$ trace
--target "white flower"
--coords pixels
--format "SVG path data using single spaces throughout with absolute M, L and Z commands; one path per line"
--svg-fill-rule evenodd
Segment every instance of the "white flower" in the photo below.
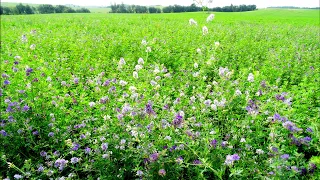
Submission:
M 144 38 L 141 42 L 142 45 L 146 46 L 147 44 L 147 42 Z
M 121 80 L 120 79 L 119 84 L 122 86 L 124 86 L 128 84 L 128 82 Z
M 152 71 L 156 74 L 160 72 L 159 67 L 156 67 L 154 71 Z
M 209 34 L 208 33 L 208 28 L 205 26 L 204 25 L 202 29 L 203 35 Z
M 216 104 L 211 104 L 211 109 L 215 111 L 217 110 L 217 108 Z
M 240 90 L 238 88 L 235 92 L 235 95 L 238 96 L 242 94 Z
M 36 46 L 35 44 L 32 44 L 30 47 L 31 50 L 34 50 Z
M 209 22 L 213 20 L 215 15 L 214 14 L 210 14 L 207 18 L 206 21 Z
M 129 89 L 131 92 L 134 92 L 138 89 L 134 86 L 130 86 Z
M 52 81 L 50 80 L 52 80 L 50 76 L 49 77 L 48 76 L 46 80 L 50 82 Z
M 123 57 L 121 57 L 118 64 L 119 64 L 120 68 L 121 67 L 126 64 L 126 63 Z
M 248 80 L 250 82 L 254 82 L 254 75 L 251 73 L 249 73 L 247 81 Z
M 147 47 L 146 50 L 146 52 L 151 52 L 151 47 Z
M 143 66 L 138 64 L 138 65 L 135 66 L 135 70 L 138 71 L 142 69 L 143 67 Z
M 21 60 L 21 56 L 15 56 L 14 59 L 17 60 Z
M 226 77 L 226 76 L 229 71 L 230 70 L 226 67 L 227 68 L 220 67 L 219 70 L 219 76 L 222 77 Z
M 22 35 L 21 39 L 23 43 L 24 42 L 27 42 L 28 40 L 26 36 L 27 35 Z
M 241 138 L 240 142 L 246 142 L 245 138 Z
M 214 43 L 216 47 L 219 47 L 220 45 L 220 43 L 218 42 L 216 42 Z
M 197 53 L 201 54 L 201 49 L 199 48 L 197 48 L 196 52 L 197 50 Z
M 160 76 L 156 76 L 155 79 L 157 81 L 158 81 L 162 78 Z
M 157 85 L 157 82 L 153 80 L 152 81 L 151 79 L 150 84 L 153 86 Z
M 193 72 L 193 77 L 198 77 L 199 76 L 199 72 L 195 72 L 194 74 Z
M 143 65 L 144 64 L 144 60 L 141 58 L 138 59 L 138 64 Z
M 95 106 L 95 102 L 89 102 L 89 106 L 91 107 Z
M 133 73 L 133 77 L 136 79 L 138 79 L 138 74 L 135 70 Z
M 189 24 L 192 25 L 197 25 L 197 22 L 193 19 L 192 18 L 189 20 Z
M 196 63 L 194 63 L 194 68 L 198 68 L 198 64 Z
M 258 154 L 264 154 L 264 151 L 261 149 L 257 149 L 256 152 Z

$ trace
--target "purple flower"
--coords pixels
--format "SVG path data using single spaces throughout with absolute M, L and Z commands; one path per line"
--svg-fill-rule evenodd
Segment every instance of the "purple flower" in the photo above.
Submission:
M 199 165 L 197 164 L 202 164 L 200 160 L 198 159 L 197 159 L 193 161 L 193 164 Z
M 235 154 L 231 155 L 227 155 L 226 157 L 225 164 L 228 165 L 232 165 L 234 161 L 236 161 L 240 159 L 241 158 L 237 155 L 239 154 Z
M 108 149 L 108 143 L 102 143 L 101 148 L 104 152 L 105 151 Z
M 295 124 L 290 121 L 285 121 L 287 122 L 282 123 L 283 127 L 284 127 L 290 131 L 293 132 L 302 131 L 302 129 L 296 127 Z
M 9 80 L 5 80 L 4 83 L 4 85 L 9 85 L 10 83 L 10 81 Z
M 274 97 L 278 100 L 285 101 L 285 95 L 283 93 L 280 95 L 278 94 Z
M 18 174 L 15 174 L 14 177 L 16 179 L 22 179 L 24 177 Z
M 315 169 L 317 169 L 317 168 L 316 164 L 312 163 L 311 162 L 309 172 L 312 173 L 314 173 Z
M 160 169 L 158 173 L 160 176 L 165 176 L 166 174 L 166 173 L 165 169 Z
M 59 159 L 57 160 L 56 160 L 54 165 L 57 169 L 58 167 L 60 171 L 62 171 L 68 162 L 67 160 L 63 159 Z
M 142 176 L 143 175 L 143 171 L 139 170 L 138 170 L 136 174 L 138 176 Z
M 39 135 L 39 133 L 36 129 L 36 131 L 33 131 L 32 134 L 35 135 Z
M 44 167 L 41 165 L 39 166 L 37 171 L 39 172 L 43 172 L 44 171 Z
M 79 78 L 74 78 L 74 84 L 78 84 L 79 82 Z
M 60 156 L 60 152 L 58 151 L 56 151 L 52 154 L 57 157 Z
M 26 75 L 29 76 L 32 71 L 33 73 L 33 69 L 31 68 L 27 68 L 26 71 Z
M 79 162 L 79 158 L 75 157 L 71 158 L 71 163 L 74 164 L 78 162 Z
M 281 120 L 281 116 L 277 113 L 275 113 L 273 119 L 276 120 Z
M 223 141 L 221 144 L 222 147 L 226 147 L 226 146 L 228 142 L 227 141 Z
M 29 106 L 25 105 L 23 108 L 23 111 L 28 111 L 30 109 Z
M 41 151 L 40 154 L 40 156 L 45 157 L 47 156 L 47 152 L 43 151 Z
M 183 157 L 181 156 L 177 158 L 176 161 L 179 165 L 180 164 L 183 162 Z
M 150 155 L 149 158 L 151 162 L 153 162 L 157 161 L 159 157 L 159 153 L 154 153 Z
M 173 120 L 172 124 L 176 127 L 181 127 L 181 126 L 183 122 L 183 116 L 179 113 L 177 113 L 174 120 Z
M 308 127 L 306 130 L 308 132 L 312 133 L 314 131 L 312 129 Z
M 77 143 L 73 143 L 72 151 L 73 149 L 73 151 L 77 151 L 80 147 L 81 146 Z
M 49 132 L 48 135 L 48 137 L 53 137 L 54 135 L 54 133 L 53 132 Z
M 278 148 L 274 147 L 271 148 L 273 152 L 278 152 Z
M 85 154 L 90 154 L 91 152 L 91 148 L 87 147 L 86 147 L 84 151 L 85 151 Z
M 153 109 L 153 106 L 151 101 L 148 101 L 148 102 L 145 108 L 145 112 L 149 115 L 155 115 L 155 113 Z
M 177 148 L 177 147 L 178 146 L 174 145 L 169 149 L 170 151 L 171 152 Z
M 286 160 L 290 157 L 289 154 L 284 154 L 280 156 L 281 158 Z
M 216 141 L 215 139 L 211 141 L 210 144 L 212 147 L 216 148 L 217 144 L 217 139 Z
M 7 132 L 5 130 L 1 130 L 0 133 L 2 136 L 7 136 Z

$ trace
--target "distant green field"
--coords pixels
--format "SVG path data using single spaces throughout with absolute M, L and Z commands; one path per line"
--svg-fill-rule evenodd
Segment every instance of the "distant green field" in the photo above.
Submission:
M 207 21 L 208 13 L 130 14 L 112 14 L 98 8 L 87 14 L 44 14 L 1 16 L 1 31 L 0 130 L 0 179 L 102 179 L 220 179 L 320 179 L 320 85 L 320 23 L 319 10 L 302 10 L 264 9 L 251 12 L 225 13 L 215 13 L 213 21 Z

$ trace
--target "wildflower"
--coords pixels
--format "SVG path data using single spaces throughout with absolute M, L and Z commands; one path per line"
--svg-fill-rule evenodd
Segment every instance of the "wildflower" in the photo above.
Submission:
M 214 14 L 210 14 L 207 18 L 206 21 L 209 22 L 213 20 L 215 15 Z
M 242 94 L 240 90 L 238 88 L 235 92 L 236 97 L 237 96 L 240 96 Z
M 239 154 L 234 154 L 232 155 L 227 155 L 225 162 L 226 165 L 232 165 L 234 162 L 235 161 L 239 160 L 241 158 L 237 155 Z
M 197 159 L 193 161 L 193 164 L 198 165 L 198 164 L 202 164 L 200 160 L 198 159 Z
M 280 159 L 285 159 L 286 160 L 290 157 L 289 154 L 284 154 L 280 156 L 282 158 Z
M 136 174 L 138 176 L 142 176 L 144 174 L 143 171 L 139 170 L 138 170 Z
M 138 74 L 135 70 L 133 73 L 133 77 L 136 79 L 138 79 Z
M 89 102 L 89 105 L 91 108 L 95 106 L 95 102 Z
M 220 46 L 220 43 L 218 42 L 214 42 L 216 48 Z
M 146 46 L 147 44 L 147 42 L 144 38 L 141 42 L 142 45 Z
M 119 84 L 122 86 L 124 86 L 128 84 L 128 82 L 121 80 L 120 79 Z
M 22 179 L 24 177 L 18 174 L 15 174 L 14 177 L 16 179 Z
M 48 132 L 48 137 L 53 137 L 54 135 L 53 131 L 52 133 L 51 131 L 49 134 Z
M 80 144 L 76 143 L 71 144 L 73 145 L 72 149 L 73 151 L 77 151 L 80 147 Z
M 254 75 L 251 73 L 249 73 L 247 80 L 250 82 L 254 82 Z
M 144 60 L 141 58 L 138 59 L 138 64 L 143 65 L 144 64 Z
M 142 69 L 144 67 L 142 65 L 138 64 L 134 67 L 136 71 L 138 71 Z
M 181 126 L 183 122 L 183 117 L 180 112 L 178 113 L 177 113 L 172 123 L 175 127 L 181 127 Z
M 104 152 L 105 151 L 108 149 L 108 143 L 102 143 L 101 148 Z
M 205 26 L 204 25 L 202 29 L 203 35 L 209 34 L 208 33 L 208 28 Z
M 36 45 L 34 44 L 33 43 L 30 47 L 31 50 L 35 50 Z
M 260 154 L 264 154 L 264 151 L 262 149 L 258 149 L 257 148 L 256 153 L 262 155 Z
M 211 141 L 210 144 L 212 147 L 216 148 L 217 144 L 217 139 L 216 141 L 215 139 Z
M 308 132 L 312 133 L 314 131 L 312 129 L 308 127 L 306 130 Z
M 41 165 L 39 166 L 37 171 L 39 172 L 43 172 L 44 171 L 44 167 Z
M 166 174 L 166 173 L 165 169 L 160 169 L 158 173 L 160 176 L 165 176 Z
M 16 61 L 15 62 L 16 66 L 19 62 L 17 62 L 17 60 L 21 60 L 21 56 L 15 56 L 14 58 Z
M 159 153 L 154 153 L 150 155 L 149 158 L 151 162 L 153 162 L 157 161 L 159 157 Z
M 210 107 L 212 101 L 209 99 L 208 99 L 204 101 L 204 104 L 208 107 Z
M 28 111 L 30 109 L 29 106 L 25 105 L 22 110 L 24 111 Z
M 123 57 L 121 57 L 118 63 L 120 68 L 124 65 L 126 64 L 126 63 Z
M 76 157 L 72 157 L 74 158 L 71 158 L 71 163 L 74 164 L 78 162 L 79 162 L 80 159 Z
M 197 48 L 196 52 L 200 54 L 201 54 L 201 49 L 199 48 Z
M 290 121 L 285 121 L 287 122 L 282 123 L 283 127 L 284 127 L 290 131 L 293 132 L 302 131 L 302 129 L 296 127 L 295 124 Z
M 1 130 L 0 133 L 2 136 L 7 136 L 8 135 L 6 131 L 5 130 Z
M 226 77 L 226 75 L 229 71 L 230 70 L 226 67 L 227 68 L 219 67 L 219 76 L 222 77 Z
M 151 52 L 151 47 L 147 47 L 146 50 L 146 52 Z
M 147 105 L 145 107 L 145 112 L 149 115 L 155 115 L 155 113 L 153 109 L 153 106 L 151 101 L 148 101 Z
M 26 36 L 27 35 L 22 35 L 21 39 L 23 43 L 24 42 L 27 42 L 28 40 Z
M 192 25 L 196 25 L 197 27 L 197 22 L 193 19 L 192 18 L 189 20 L 189 24 Z
M 246 142 L 245 138 L 241 138 L 240 142 Z
M 10 83 L 10 81 L 9 80 L 5 80 L 4 83 L 4 85 L 9 85 Z
M 67 160 L 63 159 L 57 159 L 55 162 L 54 166 L 57 168 L 59 168 L 60 171 L 62 171 L 68 162 Z
M 87 147 L 86 147 L 84 151 L 85 151 L 85 154 L 90 154 L 91 152 L 91 148 Z
M 182 156 L 181 156 L 177 158 L 176 161 L 179 165 L 180 164 L 184 161 L 183 160 Z
M 198 68 L 198 64 L 196 63 L 194 63 L 194 68 L 198 69 L 196 68 Z

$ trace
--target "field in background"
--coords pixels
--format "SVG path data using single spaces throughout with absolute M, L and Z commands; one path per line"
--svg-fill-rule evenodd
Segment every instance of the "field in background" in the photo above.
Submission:
M 1 74 L 0 105 L 1 111 L 0 142 L 0 179 L 17 175 L 42 179 L 66 177 L 78 179 L 112 179 L 116 177 L 122 179 L 142 178 L 147 179 L 242 179 L 263 178 L 288 179 L 319 179 L 320 153 L 319 141 L 320 137 L 320 86 L 320 57 L 319 10 L 290 10 L 266 9 L 250 12 L 228 13 L 216 13 L 213 22 L 206 22 L 208 13 L 151 14 L 108 14 L 98 8 L 87 14 L 46 14 L 1 16 Z M 189 18 L 194 18 L 198 25 L 189 25 Z M 208 34 L 204 34 L 202 26 L 208 27 Z M 15 164 L 8 167 L 8 162 Z

